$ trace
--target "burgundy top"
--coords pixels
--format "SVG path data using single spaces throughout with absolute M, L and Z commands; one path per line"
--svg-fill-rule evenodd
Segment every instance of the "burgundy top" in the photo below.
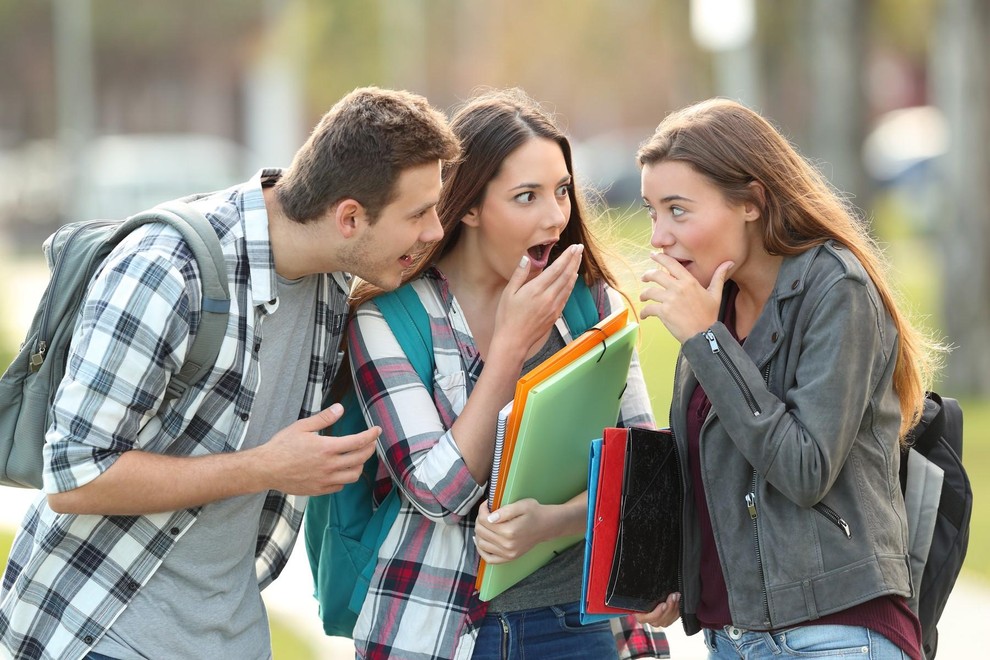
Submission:
M 711 408 L 711 404 L 700 383 L 693 392 L 687 411 L 687 430 L 689 469 L 693 485 L 694 500 L 698 513 L 701 543 L 700 571 L 701 593 L 696 614 L 701 625 L 710 629 L 719 629 L 732 623 L 726 586 L 718 556 L 700 470 L 700 430 Z M 856 605 L 846 610 L 821 617 L 798 625 L 845 625 L 869 628 L 887 638 L 914 660 L 921 660 L 921 624 L 902 596 L 887 595 Z M 732 290 L 727 301 L 725 325 L 735 339 L 742 343 L 735 330 L 734 313 L 734 302 L 737 289 L 730 283 Z

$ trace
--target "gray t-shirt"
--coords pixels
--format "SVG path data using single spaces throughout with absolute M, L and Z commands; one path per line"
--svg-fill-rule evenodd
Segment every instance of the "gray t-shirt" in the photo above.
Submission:
M 548 563 L 490 601 L 488 607 L 489 612 L 509 612 L 574 602 L 580 598 L 582 575 L 584 543 L 579 543 L 562 551 Z M 565 345 L 563 339 L 557 331 L 553 331 L 541 351 L 524 364 L 523 374 L 536 367 Z
M 137 660 L 147 658 L 271 658 L 271 647 L 266 610 L 258 588 L 254 564 L 260 517 L 266 492 L 223 500 L 203 506 L 195 524 L 180 538 L 154 575 L 133 599 L 92 651 L 123 660 Z M 318 279 L 315 275 L 291 281 L 278 278 L 278 307 L 264 319 L 258 334 L 262 337 L 259 359 L 260 383 L 242 450 L 258 446 L 300 417 L 313 343 Z

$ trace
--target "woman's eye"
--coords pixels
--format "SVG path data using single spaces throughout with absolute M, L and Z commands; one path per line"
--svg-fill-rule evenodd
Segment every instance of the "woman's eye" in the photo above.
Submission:
M 514 197 L 515 201 L 523 203 L 527 203 L 531 202 L 535 200 L 535 193 L 531 191 L 527 191 L 519 194 Z
M 655 208 L 648 204 L 643 203 L 643 206 L 647 211 L 652 222 L 656 222 L 657 218 L 657 213 Z
M 568 196 L 569 191 L 571 187 L 570 183 L 564 184 L 558 187 L 555 192 L 558 197 L 562 198 Z
M 671 215 L 676 218 L 681 216 L 686 212 L 683 208 L 675 206 L 670 207 Z

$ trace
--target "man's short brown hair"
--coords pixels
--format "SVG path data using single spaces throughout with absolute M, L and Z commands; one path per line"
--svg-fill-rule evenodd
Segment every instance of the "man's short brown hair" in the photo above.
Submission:
M 451 130 L 444 115 L 430 106 L 424 97 L 409 92 L 366 87 L 356 89 L 342 98 L 323 116 L 304 145 L 298 150 L 290 167 L 276 185 L 276 194 L 285 213 L 293 220 L 304 223 L 319 217 L 341 200 L 351 198 L 363 204 L 372 223 L 381 211 L 395 197 L 397 177 L 407 168 L 434 162 L 452 160 L 459 155 L 459 142 Z

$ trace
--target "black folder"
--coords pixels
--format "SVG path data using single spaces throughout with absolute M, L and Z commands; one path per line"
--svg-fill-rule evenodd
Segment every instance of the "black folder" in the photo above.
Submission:
M 672 592 L 679 591 L 678 579 L 681 542 L 682 484 L 676 446 L 669 430 L 653 430 L 633 428 L 629 430 L 624 467 L 620 515 L 615 552 L 606 595 L 606 604 L 611 607 L 644 612 L 651 611 Z

